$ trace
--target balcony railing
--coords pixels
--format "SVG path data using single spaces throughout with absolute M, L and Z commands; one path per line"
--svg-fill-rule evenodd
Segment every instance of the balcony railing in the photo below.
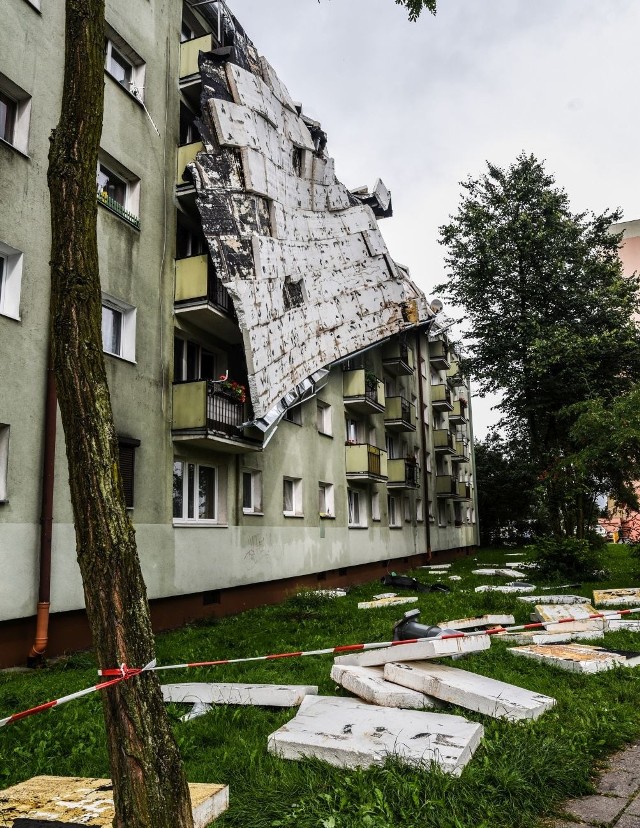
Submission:
M 177 186 L 184 185 L 183 175 L 187 166 L 195 159 L 199 152 L 204 151 L 204 144 L 200 141 L 179 146 L 177 152 L 176 179 Z
M 454 441 L 452 433 L 447 429 L 435 429 L 433 432 L 433 446 L 435 451 L 443 452 L 454 453 Z
M 221 432 L 230 436 L 243 436 L 242 425 L 246 420 L 244 404 L 226 395 L 219 390 L 218 384 L 210 380 L 198 380 L 182 383 L 175 383 L 173 387 L 173 430 L 201 430 Z
M 399 431 L 416 431 L 416 406 L 401 396 L 385 397 L 385 426 L 389 429 Z
M 440 384 L 432 384 L 431 389 L 431 402 L 434 409 L 442 411 L 451 411 L 453 407 L 452 402 L 451 390 L 447 384 L 442 383 Z
M 414 357 L 413 350 L 406 345 L 398 344 L 394 347 L 390 346 L 388 351 L 383 354 L 383 367 L 390 373 L 397 376 L 410 375 L 414 373 Z
M 383 412 L 385 405 L 384 383 L 370 372 L 362 369 L 343 371 L 343 395 L 345 405 L 363 413 Z
M 418 488 L 420 468 L 415 460 L 406 458 L 387 459 L 388 480 L 386 485 L 390 488 Z
M 183 80 L 199 73 L 199 67 L 198 60 L 200 52 L 211 52 L 215 46 L 214 38 L 212 34 L 206 34 L 206 35 L 186 41 L 180 44 L 180 79 Z
M 175 300 L 176 304 L 198 304 L 207 302 L 232 316 L 234 312 L 233 303 L 226 289 L 218 278 L 214 267 L 207 253 L 176 260 L 176 273 Z
M 140 229 L 140 222 L 139 218 L 128 211 L 117 201 L 109 196 L 105 191 L 97 191 L 97 199 L 98 203 L 117 215 L 136 229 Z
M 449 414 L 449 422 L 464 423 L 467 419 L 467 400 L 460 398 L 452 402 L 452 409 Z
M 466 500 L 471 499 L 471 489 L 470 484 L 463 482 L 457 482 L 457 488 L 456 493 L 458 498 Z
M 436 340 L 429 343 L 429 359 L 434 368 L 438 370 L 447 370 L 451 367 L 448 358 L 448 347 L 444 340 Z
M 467 439 L 454 439 L 454 456 L 450 459 L 460 462 L 464 462 L 469 460 L 469 443 Z
M 451 475 L 444 474 L 436 476 L 436 493 L 437 497 L 453 498 L 457 496 L 458 492 L 458 481 Z
M 359 478 L 381 480 L 387 480 L 387 452 L 369 444 L 346 444 L 345 449 L 345 456 L 346 474 L 348 478 Z

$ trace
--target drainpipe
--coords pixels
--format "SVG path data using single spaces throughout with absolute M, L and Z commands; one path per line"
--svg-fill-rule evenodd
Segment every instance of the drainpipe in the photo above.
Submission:
M 52 533 L 54 481 L 57 403 L 56 387 L 51 352 L 49 351 L 47 370 L 44 434 L 41 508 L 39 587 L 38 597 L 35 640 L 27 658 L 27 666 L 36 667 L 42 662 L 48 641 L 50 598 Z
M 430 535 L 430 524 L 428 506 L 428 476 L 426 458 L 427 454 L 426 449 L 426 442 L 424 418 L 424 400 L 422 367 L 424 360 L 422 355 L 421 340 L 421 331 L 416 328 L 415 335 L 415 346 L 417 362 L 418 378 L 418 398 L 420 409 L 421 438 L 420 442 L 421 450 L 421 463 L 423 478 L 423 515 L 425 530 L 426 550 L 429 557 L 431 556 Z M 426 337 L 431 326 L 430 324 L 424 331 Z

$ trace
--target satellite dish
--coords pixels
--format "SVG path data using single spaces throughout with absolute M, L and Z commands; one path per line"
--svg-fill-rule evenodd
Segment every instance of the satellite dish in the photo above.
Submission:
M 430 304 L 430 307 L 434 314 L 437 314 L 442 311 L 443 307 L 442 301 L 438 299 L 433 299 Z

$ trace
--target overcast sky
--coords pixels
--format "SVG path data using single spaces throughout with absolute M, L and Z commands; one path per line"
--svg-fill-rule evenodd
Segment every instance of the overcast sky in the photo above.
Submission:
M 486 159 L 505 167 L 523 150 L 535 154 L 568 192 L 574 211 L 621 207 L 626 220 L 640 218 L 637 149 L 640 142 L 640 113 L 634 88 L 640 73 L 640 2 L 636 0 L 440 0 L 436 18 L 425 12 L 417 23 L 409 23 L 405 9 L 387 0 L 227 0 L 231 9 L 306 114 L 320 121 L 328 136 L 328 153 L 335 158 L 338 178 L 351 188 L 382 179 L 392 192 L 394 216 L 380 225 L 394 260 L 409 266 L 413 280 L 429 295 L 443 276 L 443 249 L 438 243 L 438 229 L 457 208 L 461 180 L 484 173 Z M 486 400 L 474 400 L 475 435 L 482 437 L 497 417 Z

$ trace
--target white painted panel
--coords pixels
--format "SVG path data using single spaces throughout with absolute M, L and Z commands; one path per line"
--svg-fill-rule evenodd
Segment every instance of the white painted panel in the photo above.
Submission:
M 601 590 L 594 590 L 593 594 L 594 602 L 597 606 L 635 606 L 640 604 L 640 587 L 615 589 Z
M 564 645 L 547 645 L 543 646 L 535 645 L 513 648 L 508 651 L 515 655 L 528 658 L 572 672 L 593 673 L 611 669 L 617 666 L 635 666 L 640 660 L 640 655 L 630 659 L 624 654 L 602 648 L 574 644 Z
M 457 656 L 488 649 L 491 644 L 490 637 L 483 635 L 469 637 L 457 637 L 438 639 L 424 639 L 415 643 L 401 643 L 388 647 L 370 650 L 336 657 L 334 663 L 342 665 L 375 666 L 394 661 L 412 661 L 451 656 Z
M 421 692 L 403 687 L 385 679 L 383 667 L 362 667 L 333 664 L 331 671 L 331 678 L 343 687 L 363 700 L 379 706 L 409 709 L 421 709 L 439 706 L 439 702 Z
M 180 683 L 161 685 L 164 702 L 189 703 L 284 707 L 298 706 L 306 695 L 317 695 L 318 686 L 262 684 L 221 683 Z

